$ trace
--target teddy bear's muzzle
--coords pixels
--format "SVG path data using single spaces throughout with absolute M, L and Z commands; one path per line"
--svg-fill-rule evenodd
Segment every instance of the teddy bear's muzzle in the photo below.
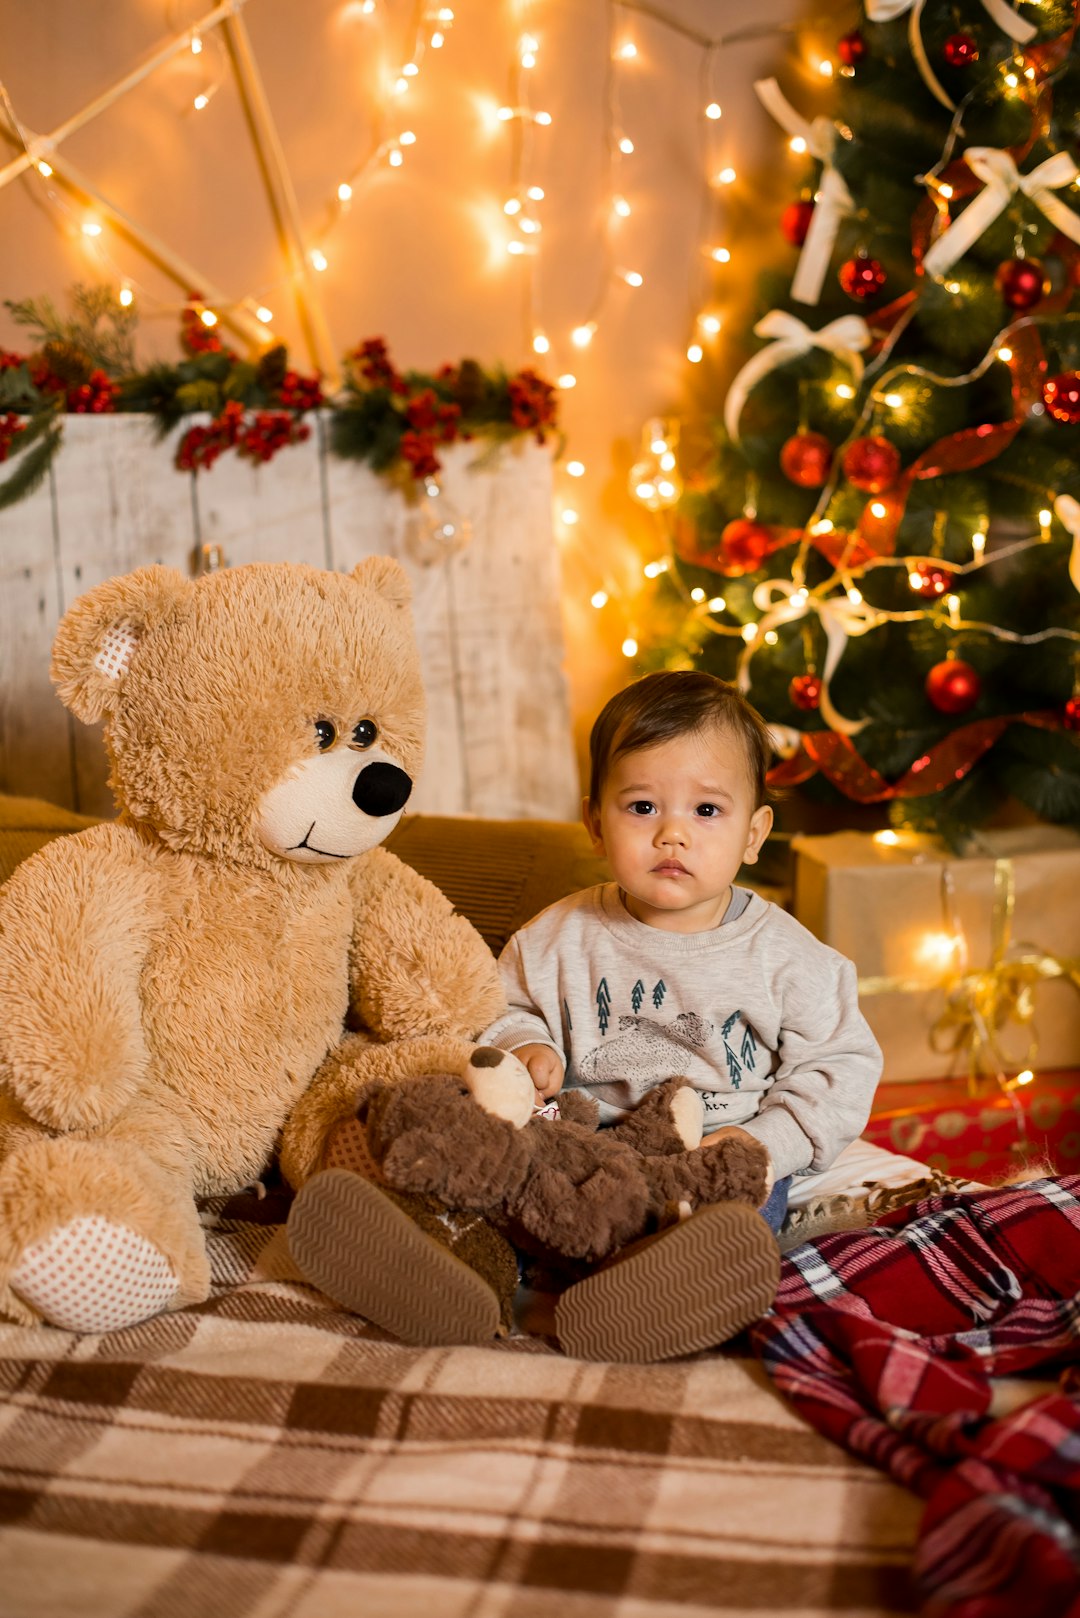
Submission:
M 373 762 L 361 771 L 354 782 L 352 793 L 354 803 L 365 814 L 373 818 L 385 817 L 402 809 L 410 796 L 413 782 L 406 772 L 396 765 L 384 762 Z

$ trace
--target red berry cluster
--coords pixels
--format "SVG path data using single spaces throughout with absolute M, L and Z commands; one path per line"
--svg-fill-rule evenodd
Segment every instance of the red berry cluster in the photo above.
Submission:
M 115 408 L 115 400 L 121 390 L 119 384 L 112 382 L 103 370 L 95 369 L 85 383 L 71 385 L 66 388 L 67 409 L 74 413 L 111 413 Z
M 324 397 L 321 385 L 321 380 L 318 376 L 304 377 L 295 371 L 289 369 L 284 375 L 278 393 L 280 404 L 286 409 L 301 412 L 319 407 L 323 403 Z
M 241 432 L 237 441 L 237 449 L 241 455 L 259 462 L 268 462 L 279 450 L 287 445 L 304 441 L 310 437 L 310 427 L 298 421 L 289 411 L 259 411 Z
M 181 344 L 186 353 L 194 357 L 200 354 L 225 352 L 231 355 L 214 328 L 206 326 L 201 317 L 201 310 L 204 306 L 201 294 L 193 291 L 188 294 L 188 300 L 181 316 Z
M 0 417 L 0 462 L 5 461 L 8 457 L 13 440 L 26 429 L 27 422 L 15 413 L 9 412 Z
M 409 425 L 402 434 L 400 452 L 416 479 L 434 476 L 442 466 L 436 454 L 436 445 L 453 443 L 459 437 L 460 405 L 442 402 L 431 388 L 426 388 L 412 396 L 405 407 L 405 414 Z
M 238 443 L 244 422 L 244 407 L 237 401 L 229 401 L 220 414 L 208 426 L 192 426 L 181 438 L 175 457 L 177 469 L 195 471 L 211 467 L 221 454 Z
M 385 388 L 397 393 L 408 393 L 407 385 L 398 373 L 390 360 L 386 341 L 380 337 L 363 341 L 348 357 L 362 380 L 372 388 Z
M 544 443 L 546 434 L 545 429 L 554 426 L 557 417 L 556 392 L 555 387 L 530 369 L 524 369 L 509 380 L 510 412 L 513 425 L 523 429 L 534 429 L 537 442 Z

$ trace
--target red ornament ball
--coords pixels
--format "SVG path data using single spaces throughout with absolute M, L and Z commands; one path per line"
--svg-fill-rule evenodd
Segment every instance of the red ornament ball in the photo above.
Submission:
M 788 243 L 794 247 L 801 248 L 806 240 L 814 210 L 814 201 L 808 199 L 791 202 L 783 211 L 780 222 L 781 231 Z
M 789 698 L 794 706 L 804 711 L 814 711 L 819 708 L 822 691 L 822 681 L 817 675 L 809 673 L 793 677 L 789 685 Z
M 1080 695 L 1072 695 L 1065 704 L 1063 712 L 1063 723 L 1065 728 L 1072 731 L 1080 731 Z
M 804 488 L 821 488 L 827 480 L 832 463 L 833 446 L 823 434 L 801 429 L 784 443 L 780 452 L 780 466 L 785 476 L 793 483 Z
M 924 563 L 914 566 L 909 575 L 909 584 L 915 592 L 926 598 L 936 598 L 942 596 L 953 586 L 954 574 L 950 569 Z
M 873 494 L 885 492 L 895 483 L 901 469 L 901 454 L 890 441 L 881 435 L 870 435 L 855 440 L 849 445 L 842 458 L 842 469 L 849 483 L 862 492 Z
M 979 52 L 975 39 L 967 33 L 960 32 L 947 38 L 942 49 L 945 61 L 950 67 L 961 68 L 973 66 L 979 60 Z
M 866 41 L 859 30 L 855 29 L 841 37 L 837 43 L 837 55 L 843 66 L 854 67 L 865 58 L 867 50 Z
M 731 577 L 754 572 L 760 567 L 771 547 L 771 535 L 766 527 L 752 519 L 744 517 L 729 522 L 722 531 L 718 560 L 720 570 Z
M 995 276 L 995 282 L 1007 306 L 1018 311 L 1025 311 L 1035 306 L 1042 298 L 1047 288 L 1047 278 L 1042 262 L 1033 258 L 1015 258 L 1001 262 Z
M 1043 385 L 1043 399 L 1047 410 L 1057 421 L 1067 424 L 1080 424 L 1080 372 L 1065 372 L 1047 379 Z
M 886 283 L 887 275 L 880 262 L 864 253 L 859 253 L 842 265 L 839 274 L 840 285 L 847 295 L 860 301 L 865 301 L 877 295 Z
M 931 668 L 925 682 L 926 695 L 933 706 L 943 713 L 955 715 L 965 712 L 977 702 L 981 693 L 981 682 L 977 673 L 971 665 L 958 658 L 947 658 Z

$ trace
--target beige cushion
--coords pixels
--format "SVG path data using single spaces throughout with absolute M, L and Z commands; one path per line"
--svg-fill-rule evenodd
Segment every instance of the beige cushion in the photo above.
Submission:
M 85 829 L 97 823 L 95 818 L 77 814 L 42 800 L 0 795 L 0 883 L 7 880 L 17 864 L 56 836 Z

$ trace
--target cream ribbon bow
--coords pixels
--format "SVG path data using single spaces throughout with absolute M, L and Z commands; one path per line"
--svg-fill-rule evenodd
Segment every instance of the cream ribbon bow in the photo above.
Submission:
M 954 265 L 1003 211 L 1019 189 L 1063 234 L 1080 244 L 1080 217 L 1053 193 L 1078 178 L 1080 171 L 1067 152 L 1059 151 L 1028 173 L 1021 175 L 1007 150 L 975 147 L 964 150 L 964 159 L 970 169 L 983 183 L 983 188 L 928 249 L 923 262 L 926 273 L 938 276 Z
M 782 310 L 772 310 L 756 323 L 754 330 L 756 335 L 773 340 L 770 346 L 759 351 L 738 372 L 729 387 L 724 406 L 724 422 L 730 437 L 736 444 L 739 439 L 739 421 L 749 393 L 760 380 L 772 370 L 816 348 L 827 350 L 846 363 L 852 372 L 853 385 L 857 388 L 862 378 L 864 368 L 861 353 L 872 342 L 872 334 L 864 319 L 857 315 L 843 316 L 814 331 L 795 316 Z
M 887 22 L 909 13 L 909 38 L 914 59 L 924 81 L 937 100 L 950 110 L 955 110 L 955 105 L 934 73 L 922 42 L 920 20 L 926 0 L 866 0 L 866 15 L 871 22 Z M 1037 27 L 1019 17 L 1004 0 L 981 0 L 984 9 L 999 28 L 1017 43 L 1026 44 L 1037 34 Z
M 1080 593 L 1080 503 L 1070 496 L 1060 495 L 1054 501 L 1054 512 L 1072 536 L 1073 541 L 1069 564 L 1069 575 L 1074 588 Z
M 831 162 L 838 131 L 833 121 L 823 116 L 808 121 L 788 102 L 774 77 L 754 82 L 754 88 L 763 106 L 790 136 L 802 139 L 808 152 L 823 163 L 823 167 L 810 224 L 791 286 L 791 296 L 795 301 L 810 305 L 818 303 L 841 218 L 854 211 L 854 204 L 846 184 Z
M 857 734 L 869 721 L 865 719 L 854 721 L 843 717 L 833 705 L 829 689 L 830 681 L 850 637 L 862 636 L 885 621 L 885 615 L 863 602 L 852 603 L 847 596 L 819 597 L 797 586 L 790 580 L 776 578 L 760 582 L 753 591 L 754 603 L 762 613 L 755 641 L 746 647 L 740 657 L 737 672 L 737 685 L 744 692 L 750 689 L 750 659 L 767 632 L 785 623 L 797 621 L 811 611 L 817 613 L 826 637 L 826 655 L 822 673 L 821 713 L 832 730 L 847 735 Z

